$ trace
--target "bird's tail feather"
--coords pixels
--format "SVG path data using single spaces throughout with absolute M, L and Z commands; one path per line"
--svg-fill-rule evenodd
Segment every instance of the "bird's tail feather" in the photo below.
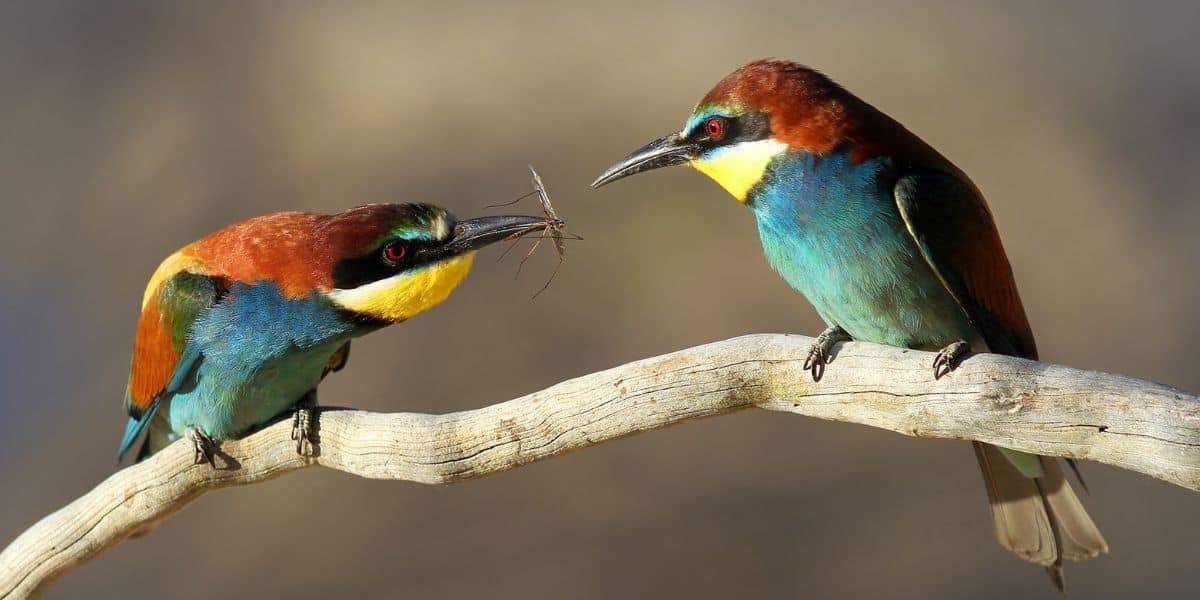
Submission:
M 117 458 L 118 462 L 122 459 L 133 443 L 141 434 L 146 427 L 154 418 L 157 413 L 159 404 L 157 398 L 138 418 L 130 418 L 129 420 L 119 447 Z M 138 461 L 142 459 L 140 450 Z
M 1065 589 L 1061 567 L 1063 559 L 1084 560 L 1108 551 L 1108 545 L 1064 476 L 1056 460 L 1048 457 L 1039 457 L 1043 472 L 1041 477 L 1031 478 L 1024 476 L 1004 455 L 999 448 L 975 441 L 974 447 L 985 482 L 992 513 L 996 538 L 1001 545 L 1026 560 L 1043 565 L 1060 591 Z

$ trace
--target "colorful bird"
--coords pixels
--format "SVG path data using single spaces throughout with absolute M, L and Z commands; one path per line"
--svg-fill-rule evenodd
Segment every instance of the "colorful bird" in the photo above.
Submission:
M 460 221 L 443 208 L 425 204 L 373 204 L 330 215 L 296 212 L 267 214 L 236 223 L 188 245 L 161 262 L 144 292 L 125 404 L 130 417 L 117 457 L 122 458 L 144 429 L 148 431 L 137 457 L 140 461 L 185 435 L 194 443 L 197 462 L 212 462 L 217 442 L 236 437 L 297 407 L 292 434 L 302 455 L 305 443 L 315 443 L 310 410 L 316 403 L 316 387 L 327 374 L 345 366 L 351 339 L 405 320 L 443 301 L 469 272 L 475 251 L 486 245 L 542 229 L 547 223 L 543 217 L 495 216 Z
M 679 133 L 672 133 L 638 149 L 600 176 L 593 188 L 650 169 L 687 163 L 712 178 L 754 213 L 765 255 L 775 271 L 807 298 L 828 326 L 811 349 L 806 365 L 819 380 L 836 342 L 854 339 L 917 349 L 940 350 L 933 366 L 935 379 L 953 370 L 967 349 L 1037 359 L 1037 350 L 1000 238 L 982 194 L 965 173 L 905 127 L 815 70 L 787 61 L 761 60 L 746 65 L 724 78 L 700 101 Z M 1061 559 L 1086 559 L 1107 551 L 1107 544 L 1054 460 L 975 442 L 975 451 L 984 477 L 998 541 L 1021 558 L 1044 565 L 1060 590 L 1064 588 Z

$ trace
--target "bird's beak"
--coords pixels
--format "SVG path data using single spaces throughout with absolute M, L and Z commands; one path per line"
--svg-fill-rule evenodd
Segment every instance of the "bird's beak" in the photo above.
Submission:
M 616 180 L 644 171 L 687 163 L 697 158 L 700 152 L 700 146 L 687 141 L 676 132 L 658 139 L 633 152 L 618 163 L 610 168 L 592 183 L 591 187 L 596 188 Z
M 453 237 L 440 249 L 443 255 L 456 255 L 474 251 L 493 243 L 517 237 L 544 227 L 548 221 L 545 217 L 522 216 L 489 216 L 460 221 L 455 225 Z

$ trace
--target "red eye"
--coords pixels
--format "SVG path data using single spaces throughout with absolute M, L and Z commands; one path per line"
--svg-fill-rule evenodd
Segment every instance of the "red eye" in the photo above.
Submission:
M 722 138 L 724 131 L 724 124 L 719 118 L 713 118 L 706 122 L 706 132 L 710 138 L 717 139 Z
M 391 243 L 385 247 L 383 253 L 386 260 L 393 263 L 397 263 L 403 259 L 406 253 L 406 249 L 401 243 Z

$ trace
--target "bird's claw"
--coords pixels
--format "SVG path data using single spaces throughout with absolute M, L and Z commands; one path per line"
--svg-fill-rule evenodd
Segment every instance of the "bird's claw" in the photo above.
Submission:
M 293 424 L 291 434 L 291 439 L 296 441 L 296 451 L 300 456 L 308 457 L 313 455 L 313 450 L 319 440 L 315 424 L 316 401 L 314 395 L 309 394 L 298 404 L 293 417 Z
M 826 366 L 833 361 L 832 349 L 838 342 L 847 341 L 853 339 L 840 327 L 835 326 L 828 328 L 822 332 L 810 347 L 806 358 L 803 364 L 803 368 L 810 372 L 814 381 L 820 381 L 823 375 Z
M 955 370 L 958 366 L 963 356 L 969 352 L 970 346 L 966 341 L 957 341 L 947 346 L 938 352 L 933 363 L 933 372 L 935 380 L 947 375 Z
M 188 439 L 192 442 L 194 453 L 194 464 L 201 464 L 206 462 L 215 469 L 215 456 L 217 452 L 217 446 L 216 442 L 199 428 L 193 427 L 187 430 Z
M 819 340 L 813 343 L 809 350 L 803 366 L 805 370 L 810 372 L 814 381 L 819 381 L 823 373 L 825 365 L 829 364 L 832 358 L 828 350 L 822 344 Z

